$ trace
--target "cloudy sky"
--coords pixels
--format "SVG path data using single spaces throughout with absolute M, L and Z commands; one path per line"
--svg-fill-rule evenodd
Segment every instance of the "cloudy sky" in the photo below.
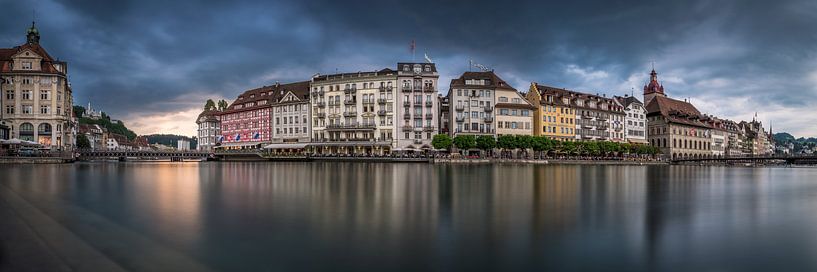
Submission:
M 23 43 L 34 9 L 43 44 L 52 55 L 68 62 L 76 104 L 91 104 L 123 120 L 139 134 L 164 133 L 195 134 L 195 118 L 207 98 L 230 100 L 248 88 L 306 79 L 315 73 L 352 72 L 394 67 L 397 61 L 410 61 L 409 42 L 416 39 L 418 61 L 426 51 L 437 64 L 441 74 L 441 90 L 447 91 L 447 81 L 468 69 L 469 58 L 490 67 L 519 90 L 526 90 L 531 81 L 552 86 L 606 95 L 639 94 L 648 77 L 652 61 L 669 96 L 690 99 L 703 112 L 739 120 L 751 120 L 756 111 L 764 123 L 772 122 L 775 131 L 787 131 L 799 136 L 817 136 L 817 1 L 567 1 L 510 3 L 506 1 L 293 1 L 41 0 L 0 0 L 0 46 L 9 47 Z

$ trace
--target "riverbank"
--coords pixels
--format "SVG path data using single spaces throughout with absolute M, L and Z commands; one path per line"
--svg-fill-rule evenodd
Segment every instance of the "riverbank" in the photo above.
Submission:
M 71 163 L 76 160 L 72 158 L 50 157 L 0 157 L 0 164 L 50 164 L 67 163 Z

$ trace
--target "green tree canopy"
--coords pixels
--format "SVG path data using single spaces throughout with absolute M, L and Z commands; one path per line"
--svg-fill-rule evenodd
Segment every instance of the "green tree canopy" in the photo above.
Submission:
M 476 145 L 476 138 L 472 135 L 458 135 L 452 139 L 455 146 L 459 149 L 466 150 L 474 148 Z
M 215 102 L 211 99 L 208 99 L 205 104 L 204 109 L 206 111 L 211 110 L 215 110 L 216 108 Z
M 496 141 L 493 136 L 487 135 L 481 135 L 476 138 L 476 147 L 482 150 L 488 150 L 492 149 L 497 146 L 496 145 Z
M 89 139 L 84 134 L 80 134 L 78 135 L 77 136 L 77 148 L 83 149 L 87 149 L 91 148 L 91 145 Z
M 436 149 L 448 149 L 452 146 L 453 142 L 452 138 L 449 135 L 445 134 L 438 134 L 433 137 L 432 142 L 432 146 Z
M 502 149 L 515 149 L 517 145 L 516 138 L 515 136 L 511 135 L 500 135 L 497 139 L 497 147 L 501 148 Z
M 223 111 L 226 110 L 229 105 L 228 106 L 228 102 L 222 99 L 218 103 L 218 109 L 219 111 Z

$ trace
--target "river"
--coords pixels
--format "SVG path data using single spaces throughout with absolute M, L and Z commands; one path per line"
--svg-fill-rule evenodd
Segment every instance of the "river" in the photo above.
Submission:
M 551 165 L 494 164 L 448 165 L 397 163 L 287 162 L 119 163 L 114 162 L 41 165 L 0 165 L 0 206 L 6 229 L 29 229 L 26 234 L 1 233 L 0 269 L 22 267 L 26 252 L 49 255 L 52 262 L 76 269 L 91 262 L 132 271 L 485 271 L 816 271 L 817 263 L 817 168 L 681 166 Z

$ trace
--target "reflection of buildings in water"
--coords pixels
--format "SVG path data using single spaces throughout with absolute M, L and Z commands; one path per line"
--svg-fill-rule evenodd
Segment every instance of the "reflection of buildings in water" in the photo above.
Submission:
M 557 234 L 568 230 L 575 226 L 577 222 L 580 207 L 579 198 L 580 190 L 579 167 L 570 165 L 535 166 L 533 177 L 534 181 L 533 188 L 533 209 L 534 223 L 533 227 L 538 238 L 549 238 L 540 236 L 550 234 Z
M 131 205 L 135 213 L 143 213 L 151 228 L 156 228 L 158 233 L 173 237 L 164 237 L 171 240 L 178 241 L 190 247 L 200 239 L 202 223 L 201 218 L 201 192 L 198 166 L 193 164 L 168 164 L 159 166 L 150 164 L 132 164 L 119 171 L 134 181 L 130 183 Z

